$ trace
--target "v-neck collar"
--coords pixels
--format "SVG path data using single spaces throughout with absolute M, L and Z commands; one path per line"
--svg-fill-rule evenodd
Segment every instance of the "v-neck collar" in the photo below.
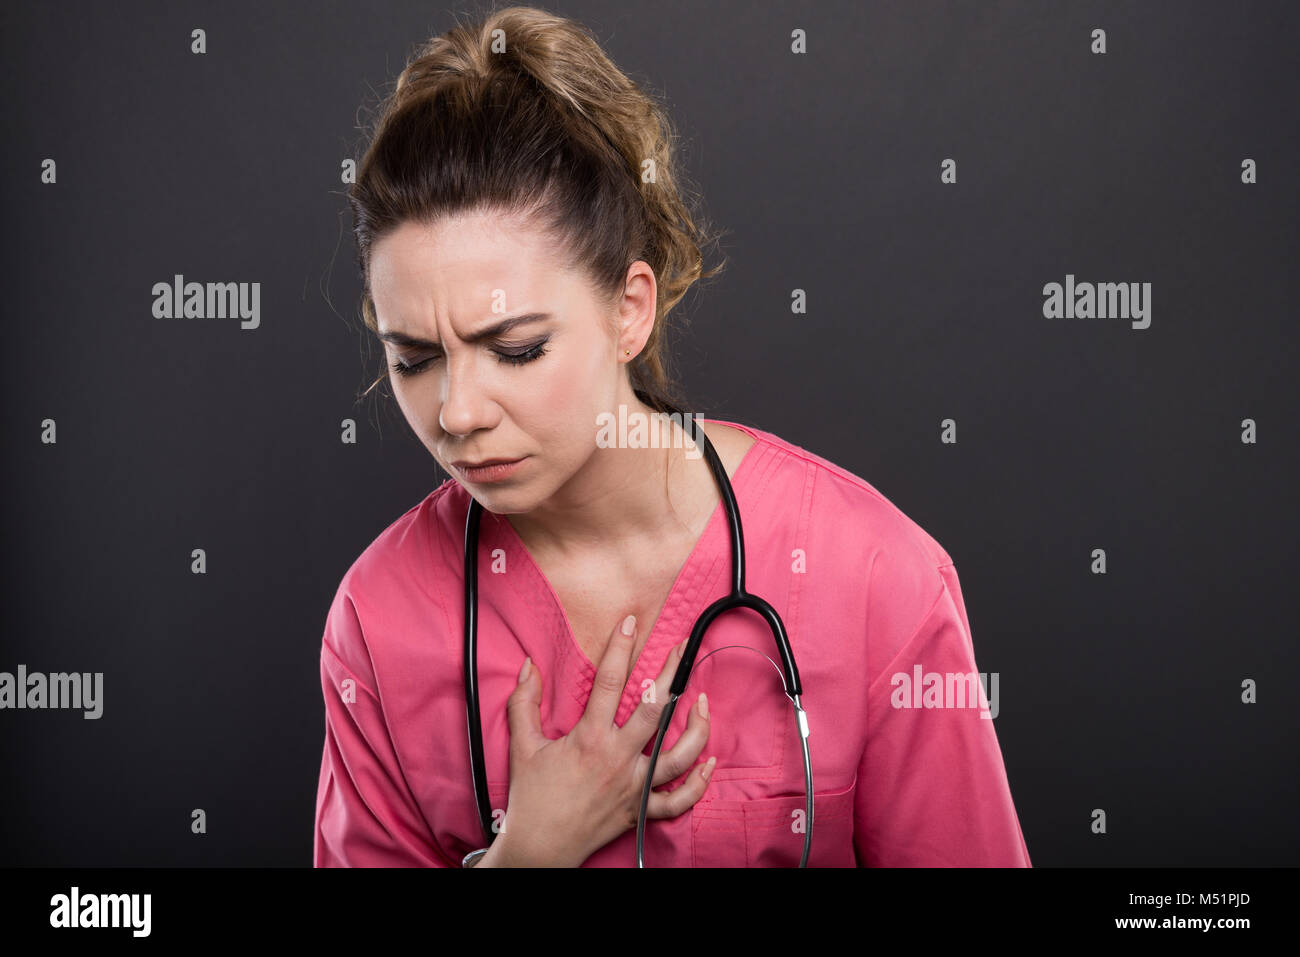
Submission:
M 667 650 L 686 636 L 696 617 L 690 609 L 706 606 L 719 581 L 729 575 L 731 558 L 725 503 L 718 501 L 705 528 L 678 573 L 648 637 L 637 658 L 615 716 L 620 724 L 630 715 L 640 697 L 643 680 L 656 678 Z M 513 575 L 507 576 L 527 601 L 544 603 L 547 614 L 532 603 L 535 622 L 558 636 L 557 661 L 563 683 L 581 706 L 588 700 L 597 667 L 579 647 L 571 624 L 555 590 L 533 558 L 511 523 L 500 516 L 493 516 L 498 545 L 506 549 L 508 567 L 522 571 L 525 582 Z M 704 418 L 700 422 L 729 425 L 755 437 L 730 479 L 744 525 L 744 502 L 741 492 L 748 487 L 754 462 L 761 457 L 762 439 L 754 431 L 738 424 Z

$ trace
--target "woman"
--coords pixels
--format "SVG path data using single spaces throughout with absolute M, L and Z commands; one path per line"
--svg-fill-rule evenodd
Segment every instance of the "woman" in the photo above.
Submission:
M 675 422 L 652 447 L 608 426 L 683 408 L 665 372 L 665 317 L 702 272 L 698 230 L 678 192 L 669 121 L 576 24 L 535 9 L 511 8 L 432 40 L 406 68 L 384 110 L 350 195 L 366 292 L 362 314 L 384 346 L 387 377 L 408 424 L 451 478 L 377 537 L 344 576 L 328 616 L 320 662 L 327 720 L 315 828 L 315 865 L 635 866 L 635 823 L 657 720 L 692 622 L 730 586 L 729 528 L 710 466 Z M 701 423 L 735 490 L 745 533 L 748 590 L 774 603 L 791 639 L 809 722 L 815 806 L 811 865 L 1029 865 L 991 720 L 974 708 L 912 708 L 897 679 L 924 672 L 976 674 L 969 629 L 954 564 L 939 545 L 862 479 L 761 429 L 708 418 Z M 747 646 L 777 660 L 772 634 L 756 613 L 729 611 L 709 628 L 658 758 L 645 835 L 646 866 L 797 865 L 804 844 L 804 771 L 798 731 L 777 670 Z M 479 697 L 487 780 L 497 835 L 489 844 L 475 806 L 463 681 L 463 539 L 471 496 L 483 506 L 477 553 Z

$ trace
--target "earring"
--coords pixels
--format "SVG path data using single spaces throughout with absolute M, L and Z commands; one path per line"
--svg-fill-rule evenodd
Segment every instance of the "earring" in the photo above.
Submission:
M 625 356 L 631 354 L 630 351 L 631 350 L 625 350 Z

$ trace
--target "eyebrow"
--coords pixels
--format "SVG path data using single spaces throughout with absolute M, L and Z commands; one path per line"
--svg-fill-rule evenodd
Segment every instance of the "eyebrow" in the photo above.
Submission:
M 552 319 L 552 315 L 548 313 L 530 313 L 507 318 L 488 327 L 464 337 L 467 343 L 477 343 L 483 340 L 496 337 L 519 325 Z M 395 330 L 377 332 L 379 339 L 399 346 L 442 349 L 441 345 L 436 342 L 411 336 Z

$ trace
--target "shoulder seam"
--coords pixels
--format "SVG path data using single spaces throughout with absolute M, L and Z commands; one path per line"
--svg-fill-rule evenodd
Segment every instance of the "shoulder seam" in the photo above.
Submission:
M 897 513 L 919 529 L 923 534 L 933 539 L 932 535 L 922 527 L 896 504 L 866 480 L 839 465 L 785 440 L 778 441 L 766 436 L 758 436 L 759 440 L 767 443 L 777 450 L 784 452 L 821 470 L 870 496 L 876 501 Z
M 778 442 L 765 436 L 758 436 L 759 440 L 763 441 L 775 448 L 846 481 L 876 498 L 889 504 L 883 495 L 864 479 L 838 465 L 784 440 Z

